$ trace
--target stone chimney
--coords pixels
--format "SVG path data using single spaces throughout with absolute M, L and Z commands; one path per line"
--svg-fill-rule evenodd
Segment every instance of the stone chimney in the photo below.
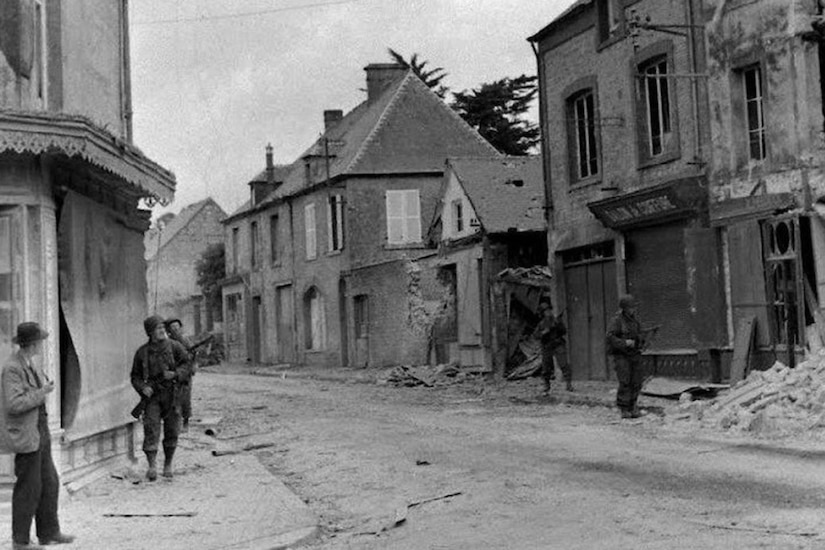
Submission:
M 388 85 L 395 80 L 406 73 L 408 69 L 404 66 L 399 64 L 383 63 L 374 63 L 365 67 L 367 84 L 368 101 L 374 101 Z
M 343 116 L 343 110 L 325 110 L 323 114 L 324 114 L 324 122 L 325 132 L 329 131 L 333 128 L 342 120 Z
M 273 149 L 270 143 L 266 147 L 266 162 L 265 177 L 263 181 L 259 180 L 254 180 L 249 183 L 251 195 L 251 206 L 255 206 L 265 199 L 277 186 L 280 182 L 275 182 L 275 169 L 273 161 Z

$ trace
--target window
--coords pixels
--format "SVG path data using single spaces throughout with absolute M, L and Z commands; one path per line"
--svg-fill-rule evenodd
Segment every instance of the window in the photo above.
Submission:
M 258 259 L 259 255 L 258 250 L 258 225 L 256 221 L 252 221 L 250 225 L 250 241 L 251 267 L 254 271 L 258 266 Z
M 633 63 L 636 83 L 636 121 L 639 161 L 640 168 L 677 160 L 681 156 L 679 139 L 676 97 L 676 88 L 678 80 L 674 78 L 673 51 L 673 42 L 669 40 L 661 40 L 642 49 L 634 57 Z
M 452 211 L 454 223 L 454 229 L 456 233 L 461 233 L 464 228 L 463 207 L 463 203 L 461 199 L 457 199 L 452 202 Z
M 238 272 L 239 252 L 239 228 L 233 226 L 231 236 L 232 241 L 231 242 L 232 248 L 231 252 L 232 256 L 232 268 L 233 272 Z
M 325 325 L 322 298 L 317 288 L 313 287 L 306 292 L 304 300 L 305 347 L 309 350 L 320 350 L 324 348 L 325 344 Z
M 329 251 L 339 251 L 343 249 L 344 243 L 344 224 L 343 199 L 340 194 L 334 194 L 329 197 L 328 202 L 328 247 Z
M 387 233 L 388 244 L 398 244 L 417 243 L 421 241 L 421 227 L 419 194 L 418 190 L 386 191 Z
M 270 259 L 272 263 L 276 263 L 279 257 L 278 250 L 279 241 L 278 238 L 278 225 L 279 219 L 278 215 L 271 215 L 269 224 L 270 234 Z
M 745 105 L 749 156 L 750 160 L 763 160 L 766 156 L 765 127 L 763 104 L 763 91 L 760 66 L 756 65 L 747 68 L 742 71 L 742 76 L 744 85 Z
M 648 144 L 648 149 L 650 156 L 660 155 L 665 151 L 666 141 L 671 135 L 670 93 L 667 76 L 668 72 L 667 59 L 660 59 L 644 67 L 642 71 L 645 100 Z
M 595 96 L 592 88 L 580 92 L 568 99 L 568 114 L 570 138 L 570 159 L 572 170 L 572 179 L 576 181 L 586 179 L 598 175 L 599 171 L 599 164 Z
M 618 35 L 621 30 L 623 15 L 623 11 L 620 5 L 620 0 L 598 0 L 597 6 L 598 28 L 600 42 L 606 41 Z
M 307 204 L 304 209 L 305 237 L 305 250 L 307 259 L 312 259 L 316 258 L 317 254 L 316 223 L 315 218 L 315 204 Z

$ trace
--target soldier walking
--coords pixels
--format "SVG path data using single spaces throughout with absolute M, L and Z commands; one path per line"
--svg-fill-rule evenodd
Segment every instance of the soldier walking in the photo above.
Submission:
M 182 425 L 182 430 L 184 433 L 188 431 L 190 418 L 192 414 L 192 404 L 191 406 L 193 378 L 197 370 L 197 366 L 192 342 L 182 333 L 182 322 L 176 318 L 165 320 L 165 326 L 169 337 L 181 344 L 186 350 L 189 355 L 188 374 L 188 379 L 179 381 L 178 394 L 181 409 Z
M 608 353 L 613 356 L 615 370 L 618 381 L 618 388 L 616 402 L 622 418 L 636 418 L 640 416 L 637 404 L 638 396 L 641 390 L 643 379 L 641 361 L 642 346 L 643 342 L 641 324 L 637 316 L 637 304 L 632 295 L 623 295 L 619 300 L 619 310 L 612 319 L 608 327 L 607 336 L 607 343 Z
M 547 297 L 539 300 L 539 311 L 541 318 L 532 336 L 539 338 L 542 350 L 542 375 L 544 382 L 544 393 L 549 394 L 552 382 L 555 378 L 554 358 L 562 372 L 566 385 L 567 391 L 573 391 L 571 369 L 567 359 L 566 336 L 567 330 L 560 318 L 554 315 L 551 302 Z
M 173 458 L 175 453 L 180 427 L 180 406 L 177 401 L 176 390 L 177 383 L 188 378 L 188 370 L 189 354 L 180 343 L 168 338 L 162 317 L 155 315 L 144 320 L 144 329 L 150 341 L 140 347 L 135 354 L 131 374 L 131 384 L 145 402 L 145 409 L 143 413 L 144 435 L 143 449 L 147 459 L 148 467 L 146 476 L 149 481 L 157 480 L 156 460 L 162 424 L 164 459 L 163 476 L 169 478 L 173 477 Z

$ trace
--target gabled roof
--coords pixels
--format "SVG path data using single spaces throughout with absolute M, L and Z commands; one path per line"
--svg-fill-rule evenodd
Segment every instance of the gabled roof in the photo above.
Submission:
M 458 180 L 473 207 L 481 225 L 487 233 L 502 233 L 510 231 L 546 231 L 545 198 L 541 158 L 537 156 L 514 157 L 509 156 L 497 158 L 448 158 L 448 175 L 451 171 Z
M 570 6 L 543 28 L 532 36 L 528 37 L 528 41 L 532 42 L 536 42 L 543 38 L 545 35 L 554 30 L 564 21 L 576 14 L 582 11 L 589 6 L 594 3 L 594 0 L 577 0 L 570 5 Z
M 215 206 L 219 210 L 221 219 L 227 215 L 211 197 L 187 206 L 180 211 L 161 231 L 160 240 L 158 237 L 157 229 L 153 229 L 147 232 L 144 240 L 145 248 L 145 259 L 152 260 L 158 253 L 167 244 L 179 233 L 202 211 L 210 204 Z
M 300 192 L 310 187 L 305 179 L 304 158 L 310 156 L 323 156 L 329 151 L 329 179 L 352 175 L 442 172 L 446 156 L 500 156 L 497 150 L 447 105 L 410 70 L 387 86 L 373 101 L 364 101 L 344 116 L 336 125 L 326 132 L 290 165 L 288 175 L 282 185 L 260 203 L 260 207 Z M 239 215 L 250 208 L 248 204 L 231 216 Z M 314 181 L 312 186 L 324 182 Z

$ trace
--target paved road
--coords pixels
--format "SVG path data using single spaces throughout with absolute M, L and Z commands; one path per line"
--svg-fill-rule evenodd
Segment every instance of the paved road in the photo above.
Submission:
M 328 549 L 552 549 L 825 548 L 825 475 L 821 467 L 825 446 L 813 437 L 805 441 L 753 441 L 709 433 L 685 434 L 656 415 L 634 422 L 618 421 L 614 410 L 536 401 L 529 383 L 494 386 L 478 383 L 435 389 L 404 388 L 300 379 L 205 373 L 197 378 L 195 407 L 200 415 L 222 415 L 221 436 L 274 441 L 278 446 L 257 452 L 263 463 L 298 493 L 321 519 L 322 533 L 312 547 Z

